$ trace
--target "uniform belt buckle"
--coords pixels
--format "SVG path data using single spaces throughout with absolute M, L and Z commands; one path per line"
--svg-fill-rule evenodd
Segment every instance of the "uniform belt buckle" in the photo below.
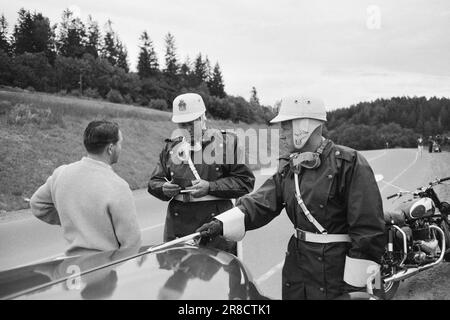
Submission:
M 183 201 L 184 203 L 191 202 L 191 194 L 189 193 L 183 193 L 182 195 Z
M 297 236 L 297 240 L 298 239 L 302 241 L 305 241 L 306 239 L 306 232 L 302 230 L 298 229 L 296 229 Z

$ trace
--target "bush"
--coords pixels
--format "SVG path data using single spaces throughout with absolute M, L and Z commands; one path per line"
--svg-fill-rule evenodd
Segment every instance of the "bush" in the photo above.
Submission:
M 53 124 L 57 124 L 63 127 L 64 125 L 61 112 L 56 112 L 49 108 L 44 109 L 42 108 L 33 108 L 29 105 L 23 104 L 16 104 L 10 111 L 7 118 L 7 124 L 12 125 L 22 126 L 29 123 L 38 125 L 42 128 L 47 128 Z
M 106 97 L 108 101 L 115 103 L 122 103 L 124 102 L 124 98 L 123 97 L 118 90 L 112 89 L 111 88 L 109 92 L 108 92 Z
M 139 105 L 145 107 L 149 107 L 149 99 L 147 97 L 140 95 L 139 94 L 136 98 L 135 102 Z
M 82 95 L 80 91 L 80 90 L 77 89 L 73 89 L 70 91 L 70 95 L 76 97 L 81 97 Z
M 133 102 L 133 99 L 130 94 L 126 94 L 124 97 L 124 102 L 127 104 L 133 104 L 134 100 Z
M 4 100 L 2 101 L 0 101 L 0 116 L 2 115 L 6 115 L 12 110 L 13 106 L 13 105 L 10 101 Z
M 151 99 L 148 104 L 149 108 L 165 111 L 168 111 L 169 109 L 166 101 L 162 99 Z
M 98 91 L 97 89 L 89 88 L 88 88 L 83 91 L 83 95 L 87 97 L 97 99 L 101 98 L 101 96 Z
M 17 56 L 13 59 L 13 63 L 11 71 L 13 74 L 12 85 L 18 86 L 34 92 L 34 89 L 41 91 L 52 91 L 54 87 L 52 87 L 55 82 L 55 73 L 53 68 L 49 63 L 47 58 L 44 52 L 34 53 L 29 53 L 27 52 Z M 29 88 L 27 87 L 33 87 L 33 89 Z

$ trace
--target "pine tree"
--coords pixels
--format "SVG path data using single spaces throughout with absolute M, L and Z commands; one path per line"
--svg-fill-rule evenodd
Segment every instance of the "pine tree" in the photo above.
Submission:
M 149 38 L 149 56 L 151 73 L 153 74 L 157 74 L 159 71 L 159 64 L 156 52 L 153 45 L 152 41 Z
M 33 21 L 31 13 L 23 8 L 21 8 L 18 13 L 18 19 L 17 23 L 14 28 L 14 51 L 17 56 L 26 52 L 34 52 L 33 49 Z
M 137 68 L 139 76 L 142 78 L 148 77 L 150 74 L 150 68 L 149 47 L 149 39 L 148 35 L 146 31 L 144 31 L 141 36 L 140 39 L 141 42 L 139 55 L 138 60 Z
M 255 87 L 252 87 L 250 100 L 250 104 L 254 106 L 260 106 L 260 104 L 259 99 L 257 95 L 257 91 Z
M 57 43 L 58 53 L 63 56 L 70 57 L 81 58 L 86 51 L 85 43 L 87 42 L 86 37 L 86 33 L 84 23 L 78 17 L 74 17 L 73 12 L 68 9 L 63 11 L 62 21 L 60 25 L 58 38 Z
M 40 13 L 35 13 L 31 14 L 30 11 L 21 8 L 18 13 L 19 17 L 17 23 L 14 28 L 14 52 L 17 56 L 26 52 L 33 53 L 44 52 L 49 61 L 52 62 L 54 55 L 54 28 L 51 27 L 49 19 Z
M 226 94 L 224 90 L 224 86 L 223 79 L 219 64 L 220 63 L 216 62 L 211 78 L 212 79 L 208 82 L 208 86 L 211 95 L 223 98 L 227 95 Z
M 141 36 L 140 39 L 141 42 L 137 68 L 139 76 L 142 78 L 148 77 L 157 73 L 159 65 L 153 45 L 146 31 L 144 31 Z
M 129 72 L 128 55 L 127 49 L 121 41 L 118 36 L 112 28 L 112 21 L 108 19 L 105 29 L 105 34 L 103 46 L 101 50 L 101 57 L 108 60 L 111 65 L 120 67 L 126 71 L 124 72 Z
M 96 58 L 99 56 L 100 40 L 101 37 L 99 27 L 97 22 L 93 20 L 92 16 L 90 15 L 88 16 L 87 35 L 87 41 L 85 51 L 90 54 Z
M 177 59 L 176 54 L 176 49 L 174 36 L 169 32 L 166 36 L 165 39 L 166 48 L 165 59 L 165 67 L 164 72 L 168 75 L 174 77 L 177 75 L 179 68 Z
M 207 82 L 208 78 L 208 73 L 207 66 L 205 62 L 202 57 L 201 53 L 199 53 L 194 63 L 194 68 L 193 73 L 195 81 L 195 86 L 199 85 L 203 82 Z
M 101 50 L 101 57 L 106 59 L 107 60 L 108 60 L 111 65 L 115 66 L 117 63 L 118 52 L 117 47 L 115 34 L 112 28 L 112 21 L 108 20 L 106 25 L 105 28 L 105 34 L 103 44 L 103 46 Z
M 128 55 L 127 49 L 126 48 L 123 43 L 118 39 L 120 38 L 116 38 L 117 48 L 117 66 L 123 69 L 127 73 L 129 72 Z
M 55 29 L 51 27 L 49 18 L 45 17 L 40 13 L 34 13 L 32 17 L 33 21 L 33 28 L 34 52 L 44 52 L 47 58 L 51 61 L 54 59 L 55 55 L 54 41 L 55 35 L 54 31 Z
M 186 78 L 187 77 L 191 74 L 191 62 L 189 56 L 186 56 L 185 62 L 181 65 L 180 70 L 180 74 L 184 77 Z
M 210 62 L 208 56 L 206 55 L 204 63 L 206 76 L 205 77 L 204 81 L 207 82 L 209 82 L 211 79 L 212 75 L 212 71 Z
M 0 50 L 2 50 L 9 55 L 11 54 L 11 47 L 10 42 L 8 38 L 8 24 L 6 19 L 4 15 L 2 14 L 0 18 Z

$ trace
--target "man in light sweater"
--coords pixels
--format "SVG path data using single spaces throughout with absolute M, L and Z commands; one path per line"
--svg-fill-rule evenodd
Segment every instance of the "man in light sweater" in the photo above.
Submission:
M 84 133 L 84 145 L 88 154 L 79 161 L 58 167 L 42 186 L 33 195 L 30 202 L 32 212 L 36 217 L 45 222 L 62 226 L 64 237 L 68 243 L 66 255 L 76 255 L 96 251 L 107 251 L 125 247 L 139 246 L 141 241 L 141 235 L 132 193 L 127 182 L 118 176 L 110 166 L 117 162 L 121 151 L 122 135 L 117 124 L 109 121 L 94 121 L 89 123 Z

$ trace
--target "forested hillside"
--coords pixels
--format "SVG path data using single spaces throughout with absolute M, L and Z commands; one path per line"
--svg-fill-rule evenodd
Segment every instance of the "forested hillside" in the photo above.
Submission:
M 446 137 L 450 136 L 450 99 L 446 98 L 404 97 L 395 97 L 390 99 L 380 99 L 370 102 L 362 102 L 347 108 L 334 110 L 327 114 L 328 120 L 327 128 L 329 136 L 338 143 L 350 146 L 360 150 L 385 148 L 387 141 L 390 147 L 417 147 L 417 138 L 421 135 L 426 143 L 431 135 L 434 140 L 438 136 L 442 144 L 449 143 Z
M 276 115 L 277 107 L 260 105 L 256 87 L 249 88 L 249 98 L 227 95 L 221 69 L 218 60 L 212 65 L 208 55 L 200 52 L 192 60 L 188 56 L 183 62 L 179 59 L 174 35 L 169 32 L 165 35 L 164 57 L 158 57 L 149 33 L 145 30 L 135 38 L 140 40 L 138 57 L 129 57 L 126 47 L 113 27 L 113 23 L 109 21 L 102 28 L 91 16 L 84 22 L 67 9 L 62 13 L 60 22 L 53 24 L 42 14 L 21 8 L 15 25 L 10 27 L 4 16 L 0 15 L 0 85 L 25 89 L 30 92 L 36 91 L 106 100 L 112 102 L 146 107 L 170 112 L 172 101 L 179 93 L 196 92 L 202 95 L 206 103 L 208 116 L 217 119 L 226 119 L 234 122 L 257 123 L 266 123 Z M 415 147 L 418 136 L 423 136 L 426 142 L 430 136 L 448 136 L 450 131 L 450 102 L 449 98 L 395 97 L 390 99 L 380 99 L 370 102 L 362 102 L 349 107 L 328 112 L 327 135 L 337 142 L 360 150 L 384 148 L 387 144 L 391 147 Z M 136 59 L 137 72 L 130 71 L 130 59 Z M 327 104 L 328 110 L 333 110 L 333 105 Z
M 139 57 L 129 57 L 126 47 L 113 27 L 113 22 L 109 21 L 102 28 L 90 15 L 87 21 L 83 21 L 68 9 L 63 12 L 59 23 L 51 24 L 50 20 L 41 13 L 32 12 L 23 8 L 19 10 L 17 22 L 10 28 L 5 16 L 0 14 L 0 85 L 19 87 L 23 89 L 67 95 L 106 99 L 111 102 L 131 104 L 169 111 L 174 97 L 183 92 L 196 92 L 202 95 L 208 107 L 208 114 L 215 118 L 249 123 L 256 122 L 263 123 L 275 116 L 271 106 L 260 105 L 255 87 L 249 88 L 249 101 L 243 98 L 227 95 L 221 69 L 218 60 L 212 64 L 207 54 L 199 52 L 194 59 L 188 57 L 182 62 L 177 53 L 175 36 L 169 32 L 165 36 L 164 58 L 158 57 L 149 33 L 145 30 L 135 36 L 139 41 Z M 137 62 L 137 72 L 130 71 L 130 58 Z

